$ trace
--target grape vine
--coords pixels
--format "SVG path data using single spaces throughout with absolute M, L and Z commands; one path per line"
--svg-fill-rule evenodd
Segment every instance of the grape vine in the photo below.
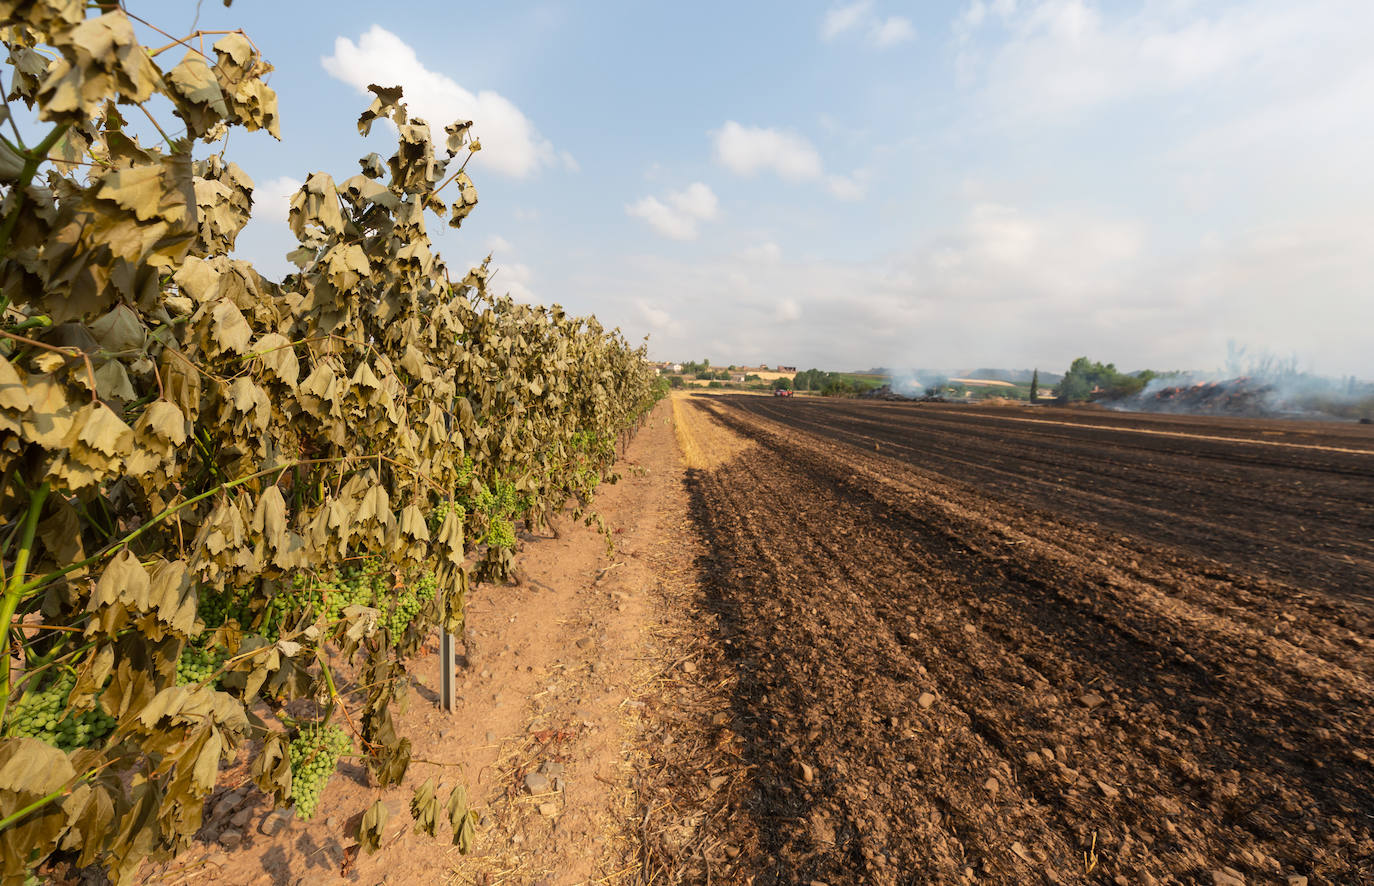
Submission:
M 223 762 L 249 742 L 257 788 L 308 817 L 339 755 L 354 747 L 379 788 L 400 783 L 412 760 L 391 711 L 408 682 L 407 663 L 436 630 L 462 631 L 469 584 L 509 577 L 521 525 L 543 526 L 571 500 L 581 517 L 599 483 L 611 480 L 616 446 L 663 393 L 638 350 L 597 321 L 490 293 L 488 264 L 452 275 L 428 239 L 429 212 L 457 229 L 478 203 L 467 165 L 481 147 L 468 120 L 435 131 L 407 112 L 402 88 L 375 86 L 358 131 L 386 118 L 398 141 L 394 155 L 367 154 L 352 175 L 309 174 L 289 203 L 297 272 L 274 282 L 232 254 L 255 203 L 254 183 L 227 155 L 226 135 L 234 129 L 280 134 L 270 66 L 243 32 L 165 37 L 115 4 L 52 0 L 0 0 L 9 118 L 0 139 L 0 626 L 0 875 L 18 883 L 55 859 L 102 867 L 117 884 L 188 845 Z M 474 819 L 463 801 L 450 816 L 461 847 L 470 845 Z M 290 713 L 312 705 L 318 722 L 298 729 Z M 357 677 L 341 687 L 333 667 Z

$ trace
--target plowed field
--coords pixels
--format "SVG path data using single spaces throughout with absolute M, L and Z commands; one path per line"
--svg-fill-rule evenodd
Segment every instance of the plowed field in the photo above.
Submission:
M 681 403 L 689 437 L 704 453 L 688 476 L 694 517 L 707 549 L 697 566 L 734 679 L 730 731 L 751 780 L 724 877 L 754 875 L 753 883 L 1284 883 L 1290 875 L 1325 884 L 1374 883 L 1374 433 L 1368 428 L 869 403 L 700 396 Z

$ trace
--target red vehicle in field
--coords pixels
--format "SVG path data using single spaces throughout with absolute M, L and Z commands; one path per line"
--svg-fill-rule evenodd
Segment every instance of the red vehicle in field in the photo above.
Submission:
M 774 397 L 793 397 L 793 391 L 786 389 L 775 389 L 773 393 Z

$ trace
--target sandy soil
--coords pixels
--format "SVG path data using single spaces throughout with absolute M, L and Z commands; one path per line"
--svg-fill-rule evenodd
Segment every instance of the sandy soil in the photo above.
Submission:
M 476 647 L 470 667 L 460 673 L 462 708 L 451 716 L 437 709 L 437 653 L 416 663 L 415 688 L 397 731 L 412 738 L 415 758 L 403 788 L 377 792 L 358 766 L 344 764 L 327 788 L 314 820 L 292 823 L 273 837 L 262 833 L 269 814 L 265 801 L 245 799 L 246 770 L 242 764 L 230 773 L 209 803 L 211 821 L 194 849 L 172 864 L 145 872 L 146 883 L 307 884 L 315 883 L 556 884 L 632 882 L 641 868 L 637 832 L 629 826 L 638 801 L 632 760 L 644 723 L 645 697 L 660 693 L 664 674 L 680 662 L 672 612 L 664 613 L 664 596 L 691 579 L 694 552 L 689 545 L 662 546 L 663 537 L 690 537 L 685 490 L 669 404 L 663 403 L 650 417 L 619 462 L 620 483 L 602 488 L 595 507 L 611 530 L 616 550 L 608 556 L 604 535 L 568 519 L 558 522 L 559 538 L 527 536 L 519 560 L 522 582 L 512 587 L 478 586 L 470 598 L 469 620 Z M 474 853 L 464 858 L 445 841 L 414 834 L 408 806 L 413 789 L 430 776 L 448 786 L 461 779 L 482 819 Z M 381 795 L 391 812 L 382 851 L 373 856 L 360 855 L 340 877 L 361 810 Z M 524 778 L 547 764 L 562 766 L 545 793 L 530 795 Z

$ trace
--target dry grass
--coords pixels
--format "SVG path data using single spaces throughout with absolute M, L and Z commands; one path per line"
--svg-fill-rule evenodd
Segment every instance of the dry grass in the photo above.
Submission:
M 745 454 L 758 445 L 729 431 L 713 417 L 720 406 L 712 401 L 711 397 L 678 392 L 673 392 L 672 399 L 674 426 L 684 464 L 688 469 L 709 470 Z
M 684 465 L 690 469 L 699 469 L 707 467 L 705 456 L 701 451 L 692 430 L 686 413 L 691 407 L 684 402 L 691 395 L 675 392 L 671 396 L 671 401 L 675 432 Z
M 632 775 L 633 813 L 621 822 L 625 840 L 637 846 L 636 866 L 617 882 L 645 885 L 745 882 L 745 878 L 726 852 L 734 849 L 740 863 L 754 854 L 755 833 L 747 818 L 739 814 L 746 806 L 743 796 L 748 783 L 732 726 L 732 690 L 738 675 L 725 659 L 717 639 L 716 615 L 703 608 L 692 553 L 679 550 L 663 554 L 656 573 L 660 578 L 655 597 L 659 607 L 646 658 L 649 665 L 625 707 L 633 712 L 637 737 L 628 762 Z M 726 781 L 712 788 L 712 782 L 723 775 Z

